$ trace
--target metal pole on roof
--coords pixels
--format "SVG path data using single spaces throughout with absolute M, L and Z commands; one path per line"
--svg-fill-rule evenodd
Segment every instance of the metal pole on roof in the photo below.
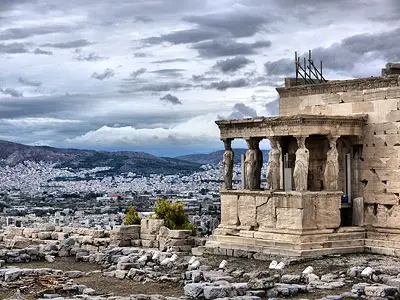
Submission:
M 295 53 L 295 63 L 296 79 L 296 85 L 298 85 L 298 65 L 297 50 Z

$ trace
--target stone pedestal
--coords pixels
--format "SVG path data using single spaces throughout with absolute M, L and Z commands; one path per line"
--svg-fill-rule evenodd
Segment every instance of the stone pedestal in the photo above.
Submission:
M 362 252 L 364 248 L 365 229 L 361 227 L 346 227 L 340 228 L 340 209 L 342 192 L 334 191 L 310 192 L 281 192 L 238 190 L 233 191 L 221 190 L 221 224 L 213 234 L 212 241 L 206 242 L 206 251 L 215 254 L 219 252 L 233 255 L 234 251 L 245 251 L 253 254 L 257 253 L 301 256 Z
M 221 190 L 221 222 L 220 229 L 232 229 L 236 226 L 237 230 L 244 229 L 258 231 L 268 228 L 301 230 L 314 229 L 334 229 L 340 227 L 340 218 L 341 192 L 281 192 L 259 191 L 239 190 L 231 191 Z
M 110 244 L 122 247 L 131 246 L 132 241 L 135 241 L 140 240 L 141 225 L 124 225 L 120 227 L 115 229 L 110 232 Z
M 160 219 L 142 219 L 141 222 L 141 235 L 140 233 L 142 246 L 146 248 L 158 248 L 159 246 L 159 242 L 157 239 L 160 229 L 164 224 L 164 220 Z

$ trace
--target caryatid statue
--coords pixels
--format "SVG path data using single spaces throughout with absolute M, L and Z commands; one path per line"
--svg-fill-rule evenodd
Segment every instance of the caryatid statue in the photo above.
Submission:
M 337 146 L 337 141 L 338 137 L 334 137 L 330 136 L 329 139 L 330 149 L 327 153 L 327 157 L 326 164 L 324 172 L 324 188 L 327 190 L 338 190 L 338 186 L 339 166 Z
M 294 171 L 293 176 L 295 184 L 296 191 L 306 191 L 307 189 L 307 182 L 309 163 L 309 151 L 305 146 L 305 141 L 306 137 L 302 136 L 303 137 L 296 137 L 298 146 L 298 148 L 295 154 L 296 156 Z
M 259 148 L 259 143 L 260 139 L 255 138 L 251 138 L 246 140 L 248 147 L 246 154 L 245 161 L 245 189 L 259 189 L 261 182 L 261 170 L 263 161 L 262 152 Z
M 227 189 L 232 189 L 233 166 L 234 160 L 234 153 L 232 150 L 231 145 L 232 139 L 223 139 L 225 150 L 224 155 L 223 153 L 223 158 L 222 162 L 224 174 L 224 188 Z
M 267 169 L 266 174 L 266 181 L 269 189 L 272 190 L 278 190 L 280 187 L 281 165 L 281 150 L 278 144 L 279 141 L 277 137 L 271 137 L 270 139 L 269 137 L 271 148 L 269 152 L 269 157 Z

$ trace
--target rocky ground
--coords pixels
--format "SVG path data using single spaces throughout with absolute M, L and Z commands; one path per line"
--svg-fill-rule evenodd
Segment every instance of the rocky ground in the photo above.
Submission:
M 213 256 L 203 257 L 193 257 L 178 253 L 164 252 L 149 249 L 113 247 L 100 253 L 90 254 L 77 251 L 75 257 L 56 257 L 54 262 L 43 261 L 19 263 L 9 262 L 0 269 L 0 299 L 7 299 L 19 288 L 24 299 L 73 299 L 122 300 L 147 299 L 151 300 L 198 299 L 232 299 L 241 300 L 279 298 L 314 299 L 327 299 L 336 300 L 353 298 L 374 299 L 399 299 L 400 279 L 400 259 L 376 255 L 340 255 L 314 259 L 281 259 L 275 258 L 276 262 L 284 262 L 284 267 L 271 269 L 271 261 L 261 261 Z

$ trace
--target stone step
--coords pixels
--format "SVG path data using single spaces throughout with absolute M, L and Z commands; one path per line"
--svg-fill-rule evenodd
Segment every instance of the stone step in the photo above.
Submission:
M 341 254 L 362 253 L 364 252 L 364 246 L 355 246 L 357 247 L 351 246 L 353 247 L 344 247 L 330 248 L 318 249 L 308 250 L 304 250 L 301 252 L 301 256 L 311 256 L 309 257 L 324 255 Z
M 205 247 L 230 249 L 239 250 L 257 253 L 264 253 L 280 255 L 290 255 L 299 256 L 309 252 L 316 251 L 322 255 L 326 252 L 329 254 L 335 253 L 335 249 L 345 249 L 339 251 L 345 251 L 342 253 L 354 253 L 364 248 L 364 238 L 356 239 L 332 241 L 307 243 L 303 243 L 297 244 L 285 241 L 270 241 L 232 236 L 215 236 L 216 240 L 207 242 Z M 354 251 L 350 249 L 357 249 Z
M 365 244 L 366 246 L 381 247 L 389 248 L 400 249 L 400 242 L 391 240 L 373 239 L 367 238 L 369 239 L 365 239 Z
M 215 231 L 215 235 L 220 236 L 239 236 L 245 238 L 252 238 L 269 241 L 281 242 L 297 243 L 318 242 L 344 240 L 361 239 L 365 238 L 365 231 L 363 228 L 355 227 L 351 227 L 351 230 L 339 230 L 338 232 L 322 233 L 309 233 L 300 232 L 296 234 L 292 233 L 283 233 L 259 231 L 245 231 L 241 230 L 235 234 L 227 234 L 225 235 Z
M 238 245 L 226 243 L 219 243 L 217 247 L 215 243 L 211 248 L 206 244 L 204 251 L 205 254 L 219 255 L 230 256 L 255 258 L 262 257 L 266 255 L 286 256 L 299 257 L 311 257 L 327 255 L 340 254 L 363 253 L 365 246 L 336 247 L 332 248 L 315 249 L 305 250 L 283 249 L 273 248 L 255 248 L 248 246 L 242 245 Z M 374 251 L 369 253 L 375 253 Z
M 374 232 L 368 232 L 366 238 L 372 240 L 393 241 L 391 242 L 397 243 L 397 246 L 398 244 L 400 249 L 400 234 Z
M 350 247 L 363 247 L 364 245 L 364 239 L 362 238 L 360 239 L 343 240 L 335 241 L 318 242 L 312 243 L 303 243 L 299 245 L 299 249 L 303 250 L 320 249 L 333 248 Z
M 365 233 L 366 232 L 363 231 L 359 232 L 344 232 L 328 234 L 320 235 L 310 235 L 302 236 L 300 239 L 301 242 L 314 242 L 335 241 L 339 241 L 357 239 L 364 239 L 365 237 Z
M 365 229 L 364 227 L 354 226 L 342 226 L 344 227 L 339 227 L 337 231 L 338 233 L 351 232 L 361 232 L 365 233 Z
M 220 242 L 231 243 L 238 245 L 245 245 L 250 246 L 255 248 L 264 247 L 274 248 L 281 249 L 291 249 L 298 250 L 317 249 L 330 248 L 352 246 L 364 246 L 364 238 L 351 237 L 352 239 L 345 240 L 327 241 L 320 242 L 300 243 L 296 243 L 285 241 L 271 241 L 256 239 L 252 239 L 240 237 L 230 236 L 216 236 L 216 242 Z
M 365 252 L 367 253 L 380 254 L 380 255 L 395 256 L 400 257 L 400 249 L 391 248 L 387 248 L 374 246 L 365 246 Z
M 219 242 L 231 243 L 239 245 L 246 245 L 254 247 L 266 247 L 282 249 L 293 249 L 297 250 L 330 248 L 334 247 L 353 246 L 364 246 L 364 233 L 343 233 L 341 234 L 333 234 L 329 237 L 325 237 L 320 242 L 317 236 L 316 239 L 311 242 L 288 241 L 286 240 L 266 240 L 262 239 L 241 237 L 237 236 L 217 235 L 214 236 L 214 241 Z

